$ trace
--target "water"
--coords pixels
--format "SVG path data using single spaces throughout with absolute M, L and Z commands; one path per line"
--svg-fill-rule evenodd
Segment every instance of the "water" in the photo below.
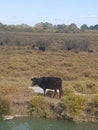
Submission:
M 10 120 L 0 121 L 0 130 L 98 130 L 98 124 L 88 123 L 76 123 L 64 121 L 52 120 L 43 119 L 31 118 L 17 118 Z

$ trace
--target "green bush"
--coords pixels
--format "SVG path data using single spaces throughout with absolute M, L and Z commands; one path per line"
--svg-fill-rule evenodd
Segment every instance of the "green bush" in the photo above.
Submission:
M 82 110 L 84 109 L 85 105 L 86 97 L 81 96 L 73 94 L 70 94 L 70 95 L 63 97 L 61 101 L 61 105 L 63 109 L 62 110 L 66 112 L 64 113 L 67 113 L 72 116 L 77 115 L 79 115 Z
M 10 107 L 9 102 L 5 100 L 0 97 L 0 117 L 5 116 L 3 115 L 8 115 L 10 112 Z
M 45 117 L 45 118 L 49 116 L 50 112 L 48 104 L 45 98 L 45 97 L 40 96 L 36 96 L 34 97 L 33 97 L 32 101 L 30 103 L 30 112 L 32 116 L 37 117 Z

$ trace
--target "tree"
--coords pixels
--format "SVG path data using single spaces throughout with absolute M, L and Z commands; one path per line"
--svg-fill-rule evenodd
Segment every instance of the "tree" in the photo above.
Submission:
M 35 28 L 40 29 L 38 30 L 43 29 L 49 29 L 53 27 L 54 26 L 50 23 L 46 22 L 45 23 L 41 22 L 42 23 L 37 23 L 35 26 Z
M 43 23 L 43 27 L 46 29 L 49 29 L 53 27 L 54 26 L 50 23 L 47 22 Z
M 94 26 L 91 25 L 89 28 L 90 30 L 94 30 Z
M 55 32 L 66 32 L 67 34 L 68 30 L 68 26 L 64 24 L 59 24 L 56 26 L 56 30 L 58 31 Z
M 98 30 L 98 25 L 97 23 L 94 27 L 95 30 Z
M 73 23 L 69 25 L 68 28 L 69 32 L 79 32 L 79 29 L 76 24 Z
M 89 27 L 85 24 L 84 24 L 80 27 L 82 31 L 85 31 L 89 29 Z

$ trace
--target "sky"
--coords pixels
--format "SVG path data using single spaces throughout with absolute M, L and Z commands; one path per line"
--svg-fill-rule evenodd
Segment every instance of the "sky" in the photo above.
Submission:
M 68 25 L 72 23 L 74 23 L 78 25 L 76 26 L 80 26 L 84 24 L 87 24 L 88 26 L 98 24 L 98 0 L 0 0 L 0 21 L 1 23 L 10 25 L 11 24 L 27 24 L 33 26 L 38 23 L 43 22 L 48 22 L 54 24 L 64 24 Z

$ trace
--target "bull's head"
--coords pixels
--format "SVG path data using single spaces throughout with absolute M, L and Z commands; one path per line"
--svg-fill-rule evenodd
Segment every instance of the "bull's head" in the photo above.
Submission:
M 37 83 L 37 78 L 33 77 L 35 78 L 31 78 L 32 82 L 32 86 L 36 85 Z

